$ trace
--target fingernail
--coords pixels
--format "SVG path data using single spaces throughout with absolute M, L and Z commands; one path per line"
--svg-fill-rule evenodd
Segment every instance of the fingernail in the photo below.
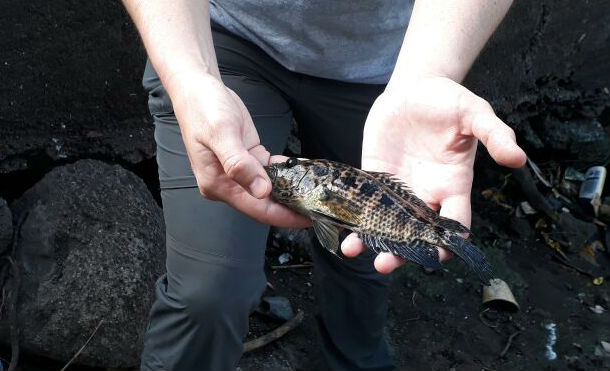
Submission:
M 266 194 L 268 186 L 267 182 L 264 178 L 260 177 L 256 177 L 254 181 L 249 185 L 250 192 L 253 196 L 257 198 L 261 198 Z

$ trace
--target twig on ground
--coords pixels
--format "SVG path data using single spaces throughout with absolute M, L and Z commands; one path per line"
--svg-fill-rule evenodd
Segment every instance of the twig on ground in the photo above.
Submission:
M 249 352 L 262 347 L 280 338 L 290 331 L 295 328 L 303 321 L 304 317 L 304 312 L 300 309 L 297 314 L 292 318 L 280 326 L 268 333 L 262 336 L 252 340 L 244 343 L 244 352 Z
M 66 364 L 60 371 L 65 371 L 75 359 L 79 356 L 89 343 L 97 332 L 103 323 L 103 319 L 102 318 L 87 340 L 83 345 L 74 355 Z
M 291 269 L 308 268 L 313 267 L 313 264 L 311 263 L 303 263 L 303 264 L 283 265 L 277 265 L 271 266 L 271 269 Z
M 556 254 L 552 255 L 562 264 L 569 268 L 570 268 L 578 272 L 591 278 L 596 278 L 596 276 L 595 275 L 580 268 L 572 264 L 568 261 L 564 259 L 561 255 Z
M 483 315 L 488 311 L 490 310 L 490 308 L 486 308 L 479 312 L 479 318 L 482 323 L 486 326 L 494 329 L 498 327 L 498 324 L 492 324 L 485 319 Z
M 499 356 L 501 358 L 505 356 L 512 344 L 514 338 L 520 334 L 521 332 L 522 331 L 517 331 L 515 332 L 509 336 L 506 344 Z

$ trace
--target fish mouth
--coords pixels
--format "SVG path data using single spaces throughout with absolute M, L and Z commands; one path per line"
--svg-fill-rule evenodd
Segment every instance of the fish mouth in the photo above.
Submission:
M 271 179 L 272 180 L 276 178 L 277 176 L 278 169 L 277 168 L 273 163 L 272 165 L 264 166 L 264 168 L 266 172 Z

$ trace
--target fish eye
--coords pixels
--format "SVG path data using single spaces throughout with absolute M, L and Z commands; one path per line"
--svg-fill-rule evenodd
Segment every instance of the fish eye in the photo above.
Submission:
M 291 168 L 298 164 L 298 159 L 294 157 L 290 157 L 286 162 L 286 166 L 287 168 Z

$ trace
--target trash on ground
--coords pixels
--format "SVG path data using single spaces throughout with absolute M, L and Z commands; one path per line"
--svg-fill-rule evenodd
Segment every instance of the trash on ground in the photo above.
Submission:
M 586 179 L 584 174 L 571 167 L 567 167 L 564 173 L 564 178 L 565 180 L 582 182 Z
M 294 312 L 291 304 L 288 298 L 281 296 L 264 296 L 259 306 L 256 310 L 256 312 L 264 315 L 270 318 L 278 320 L 286 321 L 293 317 L 294 317 Z
M 278 256 L 278 262 L 281 264 L 285 264 L 289 262 L 292 258 L 291 254 L 287 252 L 285 252 Z
M 601 202 L 601 198 L 607 173 L 605 167 L 601 166 L 595 166 L 588 169 L 585 175 L 585 180 L 581 185 L 579 196 L 580 200 L 585 206 L 591 205 L 596 216 L 598 215 Z
M 548 335 L 546 347 L 546 351 L 545 355 L 548 360 L 555 360 L 557 357 L 557 355 L 553 348 L 557 340 L 556 328 L 556 324 L 552 322 L 545 324 L 545 327 L 548 331 Z
M 595 306 L 588 308 L 594 313 L 599 314 L 603 314 L 606 310 L 605 308 L 600 305 L 595 305 Z
M 490 286 L 483 286 L 482 304 L 487 307 L 493 308 L 497 310 L 512 312 L 518 312 L 520 309 L 519 305 L 516 301 L 512 292 L 506 282 L 498 278 L 490 279 Z
M 537 211 L 526 201 L 524 201 L 519 204 L 519 210 L 520 210 L 526 215 L 533 215 L 537 213 Z
M 527 163 L 530 167 L 538 179 L 547 187 L 551 188 L 552 184 L 545 178 L 540 169 L 535 163 L 528 158 Z
M 594 278 L 592 280 L 593 285 L 599 286 L 603 284 L 604 280 L 604 277 L 602 276 Z

